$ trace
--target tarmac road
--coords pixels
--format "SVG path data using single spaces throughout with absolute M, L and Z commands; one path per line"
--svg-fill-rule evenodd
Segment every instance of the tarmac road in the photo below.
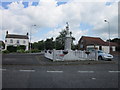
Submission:
M 0 69 L 2 72 L 2 87 L 5 88 L 118 88 L 119 85 L 118 80 L 120 71 L 118 69 L 118 65 L 117 63 L 109 64 L 92 64 L 68 65 L 37 65 L 37 63 L 41 63 L 37 58 L 36 60 L 36 55 L 28 55 L 30 54 L 24 55 L 14 55 L 16 54 L 10 55 L 11 54 L 3 56 L 3 60 L 5 60 L 6 61 L 2 63 L 9 62 L 10 64 L 13 63 L 14 61 L 14 65 L 11 65 L 7 64 L 8 65 L 3 65 L 3 68 Z M 21 65 L 15 65 L 17 62 L 21 63 Z M 49 61 L 44 61 L 47 62 L 51 62 Z M 29 62 L 29 65 L 25 65 L 28 64 Z M 33 64 L 35 65 L 30 65 Z
M 57 62 L 58 61 L 55 62 L 52 61 L 46 58 L 45 58 L 43 54 L 4 54 L 2 58 L 2 65 L 71 65 L 86 64 L 103 64 L 101 63 L 107 64 L 105 63 L 109 64 L 114 63 L 118 63 L 118 58 L 116 57 L 111 61 L 103 61 L 105 60 L 97 61 L 75 61 L 65 62 L 67 61 L 63 62 L 59 62 L 61 61 Z

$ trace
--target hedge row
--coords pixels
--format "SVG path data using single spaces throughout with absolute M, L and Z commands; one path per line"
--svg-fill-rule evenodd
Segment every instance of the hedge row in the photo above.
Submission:
M 30 53 L 42 52 L 40 50 L 34 49 L 30 51 L 30 50 L 25 51 L 26 47 L 26 46 L 23 45 L 17 46 L 16 47 L 11 45 L 12 46 L 7 46 L 7 50 L 1 52 L 5 53 L 9 53 L 13 52 L 17 53 L 15 52 L 20 53 L 29 53 L 32 52 Z
M 39 50 L 34 49 L 36 50 L 30 50 L 32 51 L 28 50 L 26 51 L 22 49 L 18 50 L 14 53 L 33 53 L 42 52 Z M 10 53 L 11 53 L 11 52 L 7 50 L 3 50 L 5 51 L 2 51 L 2 53 L 7 53 L 5 54 Z

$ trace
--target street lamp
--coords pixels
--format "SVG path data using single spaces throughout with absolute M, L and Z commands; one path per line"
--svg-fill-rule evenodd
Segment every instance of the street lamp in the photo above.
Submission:
M 104 21 L 108 23 L 108 27 L 109 37 L 109 53 L 110 51 L 110 25 L 109 21 L 105 20 Z
M 36 25 L 32 25 L 31 29 L 30 30 L 30 54 L 31 52 L 31 48 L 32 44 L 31 41 L 32 37 L 31 36 L 31 31 L 33 30 L 31 30 L 33 26 L 37 26 Z

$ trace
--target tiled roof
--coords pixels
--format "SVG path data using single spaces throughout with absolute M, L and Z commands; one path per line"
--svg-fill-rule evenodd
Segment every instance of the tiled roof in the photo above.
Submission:
M 7 33 L 6 38 L 12 38 L 25 39 L 29 39 L 28 36 L 29 35 L 18 35 L 12 34 L 8 34 Z
M 86 43 L 86 45 L 101 45 L 108 46 L 109 44 L 109 42 L 106 42 L 102 40 L 102 39 L 98 37 L 94 37 L 82 36 L 81 40 L 82 38 Z M 118 44 L 110 42 L 110 45 L 115 46 Z

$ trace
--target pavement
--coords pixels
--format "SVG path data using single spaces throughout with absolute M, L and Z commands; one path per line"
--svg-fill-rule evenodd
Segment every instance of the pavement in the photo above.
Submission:
M 108 63 L 103 63 L 85 64 L 87 63 L 75 64 L 81 62 L 53 62 L 48 59 L 44 58 L 43 54 L 6 54 L 8 55 L 3 55 L 2 59 L 3 63 L 3 65 L 0 71 L 2 71 L 2 88 L 117 88 L 120 86 L 119 83 L 119 75 L 120 71 L 119 70 L 118 60 L 119 56 L 115 57 L 114 60 L 115 63 L 111 63 L 107 61 L 99 61 L 102 62 L 106 62 Z M 68 65 L 66 64 L 64 63 L 68 63 Z M 53 63 L 55 64 L 50 64 Z

